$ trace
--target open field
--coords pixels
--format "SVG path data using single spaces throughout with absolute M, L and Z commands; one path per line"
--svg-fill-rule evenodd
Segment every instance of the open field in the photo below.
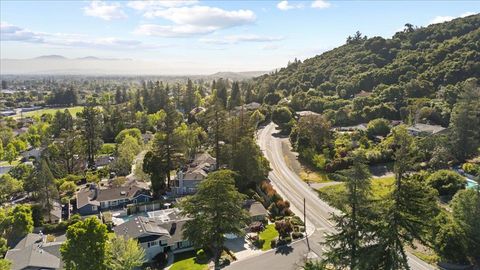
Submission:
M 343 209 L 343 206 L 346 201 L 345 195 L 346 189 L 345 185 L 343 182 L 342 184 L 334 185 L 321 188 L 317 190 L 320 197 L 326 201 L 331 205 L 339 209 Z M 394 176 L 386 176 L 388 177 L 375 178 L 371 180 L 372 186 L 372 195 L 374 199 L 379 199 L 383 198 L 388 195 L 391 191 L 394 183 Z
M 58 111 L 63 111 L 66 109 L 68 109 L 74 118 L 75 116 L 76 118 L 76 114 L 82 110 L 84 106 L 74 106 L 76 107 L 72 107 L 52 108 L 47 108 L 23 113 L 23 117 L 32 117 L 36 116 L 40 117 L 44 114 L 54 114 Z M 14 116 L 12 116 L 16 119 L 20 118 L 21 116 L 22 115 L 18 114 Z

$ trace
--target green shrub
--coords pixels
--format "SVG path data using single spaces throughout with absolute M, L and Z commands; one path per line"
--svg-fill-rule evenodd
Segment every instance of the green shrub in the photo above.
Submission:
M 297 216 L 293 216 L 290 220 L 293 225 L 299 225 L 303 226 L 304 224 L 304 223 L 301 219 L 301 218 Z
M 202 249 L 201 249 L 196 252 L 196 258 L 198 262 L 204 262 L 208 260 L 208 256 L 206 252 Z
M 271 248 L 275 248 L 277 244 L 277 239 L 272 239 L 270 242 L 270 244 Z
M 315 154 L 313 157 L 312 164 L 313 162 L 314 166 L 320 170 L 324 170 L 327 163 L 327 160 L 324 155 L 320 154 Z
M 440 196 L 452 196 L 459 190 L 465 188 L 466 183 L 466 179 L 462 176 L 455 172 L 450 170 L 440 170 L 427 177 L 427 181 L 431 187 L 435 188 L 438 192 Z
M 475 175 L 480 175 L 480 165 L 475 164 L 471 163 L 465 163 L 462 165 L 462 169 L 468 174 Z
M 265 242 L 265 240 L 263 239 L 258 239 L 254 241 L 254 244 L 256 247 L 261 249 L 263 246 Z
M 99 154 L 105 155 L 109 155 L 114 153 L 116 148 L 115 144 L 109 144 L 105 143 L 107 144 L 103 144 L 100 150 L 99 149 Z
M 292 234 L 292 238 L 294 239 L 298 239 L 303 237 L 303 233 L 299 232 L 293 232 Z

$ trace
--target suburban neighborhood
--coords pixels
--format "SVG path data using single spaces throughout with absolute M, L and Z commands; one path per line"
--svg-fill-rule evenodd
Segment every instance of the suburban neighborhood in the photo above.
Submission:
M 249 1 L 159 0 L 27 1 L 0 1 L 0 270 L 268 270 L 480 270 L 480 16 L 477 3 L 470 1 L 380 1 L 283 0 Z

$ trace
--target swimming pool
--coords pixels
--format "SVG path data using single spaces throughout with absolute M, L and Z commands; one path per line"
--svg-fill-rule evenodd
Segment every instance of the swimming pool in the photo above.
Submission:
M 467 183 L 466 188 L 468 189 L 472 189 L 477 188 L 478 184 L 476 181 L 469 179 L 467 179 Z

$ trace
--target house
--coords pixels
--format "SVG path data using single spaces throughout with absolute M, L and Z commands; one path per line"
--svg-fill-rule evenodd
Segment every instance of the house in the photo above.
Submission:
M 311 111 L 297 111 L 296 114 L 298 117 L 299 118 L 312 115 L 319 115 L 321 114 Z
M 114 161 L 114 157 L 110 156 L 99 156 L 95 158 L 95 165 L 97 169 L 100 169 L 104 167 L 109 165 L 110 164 Z
M 260 202 L 253 200 L 247 200 L 244 205 L 244 207 L 248 212 L 250 216 L 252 222 L 258 221 L 262 221 L 266 220 L 268 213 L 267 209 Z
M 0 166 L 0 175 L 2 175 L 7 173 L 15 166 L 9 165 L 5 166 Z
M 11 270 L 52 270 L 63 269 L 63 264 L 61 259 L 60 246 L 66 238 L 63 236 L 51 239 L 41 233 L 39 234 L 29 233 L 12 249 L 8 250 L 4 258 L 8 260 L 12 263 Z
M 5 111 L 0 111 L 0 116 L 5 116 L 3 117 L 12 116 L 16 115 L 16 112 L 14 110 L 3 110 Z
M 368 97 L 372 95 L 374 93 L 370 92 L 367 92 L 363 90 L 362 91 L 356 94 L 355 93 L 355 97 Z
M 418 123 L 417 123 L 412 126 L 408 127 L 407 130 L 411 135 L 416 136 L 428 136 L 433 135 L 440 134 L 446 131 L 447 129 L 441 126 L 437 125 L 433 125 Z
M 206 108 L 202 107 L 196 107 L 194 108 L 189 112 L 190 116 L 196 116 L 198 114 L 206 111 Z
M 96 184 L 92 184 L 87 188 L 81 190 L 76 194 L 77 202 L 77 210 L 80 215 L 87 215 L 98 214 L 99 211 L 103 210 L 119 208 L 126 206 L 128 204 L 133 204 L 151 201 L 152 197 L 149 190 L 139 186 L 135 182 L 130 185 L 110 188 L 104 189 L 100 189 Z
M 51 209 L 50 213 L 45 213 L 43 218 L 45 219 L 43 220 L 53 223 L 58 223 L 62 221 L 62 205 L 57 201 L 53 201 L 51 204 Z
M 147 217 L 143 216 L 138 216 L 113 228 L 114 231 L 117 235 L 138 240 L 139 244 L 145 251 L 145 259 L 150 261 L 157 255 L 164 252 L 168 252 L 177 253 L 193 249 L 192 245 L 188 240 L 184 239 L 182 230 L 184 225 L 188 219 L 182 215 L 178 208 L 170 208 L 172 209 L 167 209 L 149 212 Z
M 34 159 L 39 160 L 43 149 L 39 148 L 32 148 L 26 151 L 21 152 L 20 154 L 23 158 L 28 159 Z
M 247 111 L 254 111 L 260 108 L 261 106 L 261 104 L 256 102 L 252 102 L 244 105 L 234 107 L 236 111 L 246 110 Z
M 216 167 L 216 159 L 207 153 L 198 153 L 192 161 L 186 166 L 178 171 L 176 176 L 173 182 L 174 186 L 172 189 L 175 195 L 184 195 L 191 194 L 195 193 L 200 182 L 205 179 L 209 172 L 213 171 Z
M 347 132 L 362 131 L 366 131 L 367 129 L 367 125 L 366 123 L 362 123 L 354 126 L 351 126 L 335 127 L 330 130 L 341 132 Z

